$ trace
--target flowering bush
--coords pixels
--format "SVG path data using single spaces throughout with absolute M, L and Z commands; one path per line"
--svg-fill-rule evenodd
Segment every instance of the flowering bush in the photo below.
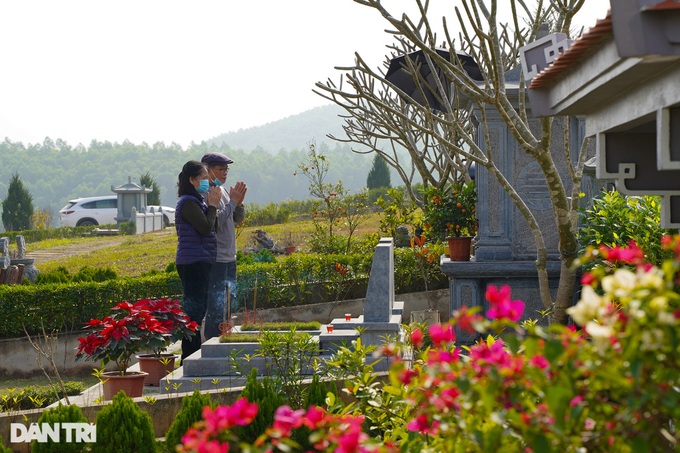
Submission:
M 382 452 L 397 451 L 369 439 L 368 435 L 362 432 L 363 417 L 359 416 L 330 414 L 322 408 L 313 405 L 306 410 L 293 410 L 287 406 L 282 406 L 277 409 L 272 426 L 250 446 L 240 445 L 243 451 L 256 452 L 291 451 L 300 451 L 300 446 L 291 439 L 294 430 L 305 427 L 311 431 L 310 437 L 315 451 L 331 451 L 340 453 L 361 452 Z M 177 448 L 179 452 L 228 452 L 231 446 L 238 446 L 238 440 L 233 434 L 232 429 L 237 426 L 244 426 L 252 422 L 258 411 L 257 405 L 250 403 L 244 398 L 240 398 L 231 406 L 222 406 L 212 409 L 207 406 L 203 409 L 203 420 L 191 427 L 182 439 L 183 445 Z
M 678 451 L 680 435 L 676 428 L 680 415 L 680 248 L 680 237 L 664 237 L 661 244 L 676 256 L 657 267 L 646 263 L 638 246 L 590 249 L 580 262 L 596 262 L 592 272 L 585 273 L 580 301 L 568 312 L 581 327 L 556 325 L 545 328 L 530 322 L 518 325 L 525 303 L 512 299 L 510 287 L 489 287 L 486 296 L 490 304 L 486 320 L 474 308 L 455 313 L 448 324 L 429 326 L 430 347 L 424 347 L 425 334 L 419 329 L 411 329 L 409 345 L 391 343 L 381 348 L 382 355 L 393 355 L 388 382 L 381 384 L 365 372 L 367 352 L 357 340 L 354 354 L 342 347 L 333 362 L 331 371 L 349 370 L 344 391 L 355 397 L 348 406 L 328 395 L 332 415 L 317 408 L 297 412 L 282 407 L 273 426 L 248 451 L 298 451 L 289 439 L 290 427 L 304 425 L 312 428 L 315 451 L 392 451 L 397 444 L 400 451 L 441 452 L 489 452 L 600 451 L 623 452 Z M 456 345 L 456 329 L 470 329 L 486 335 L 484 340 L 468 347 Z M 202 451 L 193 439 L 218 439 L 221 434 L 204 429 L 185 437 L 185 451 Z M 318 420 L 341 424 L 342 433 L 319 430 Z M 401 359 L 400 350 L 407 347 L 419 352 L 412 363 Z M 356 430 L 363 419 L 362 432 Z
M 462 184 L 456 184 L 444 189 L 429 187 L 425 189 L 424 229 L 428 236 L 442 240 L 449 236 L 459 237 L 464 236 L 475 236 L 477 229 L 477 222 L 475 212 L 477 197 L 474 182 Z
M 111 361 L 115 362 L 119 371 L 124 374 L 134 354 L 151 349 L 157 357 L 171 343 L 184 337 L 194 335 L 198 325 L 187 317 L 181 308 L 179 301 L 168 298 L 142 299 L 133 304 L 127 301 L 118 303 L 112 310 L 112 314 L 100 320 L 93 319 L 84 325 L 86 329 L 98 329 L 85 337 L 78 338 L 79 346 L 77 347 L 76 360 L 86 360 L 102 361 L 104 366 Z

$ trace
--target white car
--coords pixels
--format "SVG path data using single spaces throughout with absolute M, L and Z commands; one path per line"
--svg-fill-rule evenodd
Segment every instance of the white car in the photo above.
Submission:
M 69 227 L 112 224 L 116 224 L 116 217 L 118 213 L 117 206 L 117 195 L 111 195 L 109 196 L 100 196 L 74 199 L 69 201 L 59 212 L 60 227 Z
M 69 227 L 112 224 L 116 224 L 116 218 L 118 213 L 117 204 L 117 195 L 104 196 L 80 198 L 71 200 L 59 211 L 61 227 Z M 166 227 L 175 224 L 174 208 L 166 206 L 147 206 L 147 210 L 153 207 L 156 213 L 160 209 L 163 214 L 164 224 Z
M 151 205 L 147 207 L 147 213 L 150 208 L 154 208 L 154 212 L 158 212 L 160 207 L 161 212 L 163 213 L 164 225 L 166 227 L 170 226 L 175 224 L 175 208 L 166 206 Z

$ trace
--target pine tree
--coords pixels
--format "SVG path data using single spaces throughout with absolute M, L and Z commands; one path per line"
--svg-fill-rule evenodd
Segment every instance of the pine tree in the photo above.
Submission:
M 366 185 L 369 190 L 379 188 L 391 188 L 391 178 L 389 168 L 385 160 L 381 156 L 376 154 L 373 161 L 373 165 L 367 176 L 367 181 Z
M 34 211 L 32 197 L 26 188 L 24 188 L 18 173 L 15 173 L 11 179 L 8 188 L 7 197 L 2 203 L 2 221 L 6 231 L 15 231 L 26 230 L 30 228 L 30 221 Z
M 216 407 L 209 394 L 201 394 L 196 388 L 191 395 L 184 396 L 181 408 L 170 427 L 166 435 L 166 446 L 168 451 L 175 451 L 176 446 L 181 444 L 181 439 L 189 428 L 196 422 L 202 420 L 202 411 L 205 406 Z
M 97 432 L 97 442 L 90 447 L 93 453 L 141 452 L 155 452 L 155 435 L 152 421 L 150 415 L 142 410 L 136 403 L 121 390 L 118 394 L 114 396 L 112 404 L 104 406 L 97 414 L 96 420 Z
M 152 191 L 147 194 L 147 205 L 154 206 L 161 206 L 160 197 L 160 189 L 155 179 L 151 175 L 149 171 L 140 177 L 140 185 L 152 189 Z

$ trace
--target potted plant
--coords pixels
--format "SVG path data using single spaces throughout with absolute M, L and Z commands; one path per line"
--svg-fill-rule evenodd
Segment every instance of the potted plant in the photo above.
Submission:
M 424 229 L 428 236 L 442 241 L 447 240 L 449 244 L 449 255 L 451 260 L 469 260 L 472 237 L 476 234 L 478 224 L 477 223 L 475 209 L 477 198 L 474 182 L 454 184 L 442 189 L 434 187 L 429 187 L 425 189 Z
M 149 353 L 136 355 L 141 370 L 149 374 L 145 379 L 145 385 L 151 385 L 158 386 L 161 380 L 169 373 L 173 371 L 177 356 L 171 353 L 163 353 L 171 344 L 185 337 L 189 338 L 196 333 L 198 325 L 189 319 L 182 308 L 179 300 L 167 297 L 155 299 L 140 299 L 132 305 L 131 310 L 148 312 L 158 320 L 167 333 L 149 331 L 145 339 L 147 343 L 146 350 L 153 351 Z
M 139 352 L 151 350 L 160 357 L 161 351 L 175 339 L 194 333 L 197 327 L 196 323 L 190 321 L 174 303 L 165 304 L 166 299 L 144 299 L 133 304 L 129 302 L 121 302 L 112 308 L 112 314 L 100 319 L 93 319 L 85 324 L 85 328 L 95 330 L 86 336 L 79 338 L 79 346 L 77 347 L 76 360 L 84 360 L 101 361 L 104 366 L 114 361 L 118 370 L 102 373 L 105 399 L 110 399 L 122 388 L 116 388 L 122 385 L 129 397 L 142 396 L 144 381 L 148 373 L 127 371 L 133 356 Z
M 292 232 L 288 231 L 290 232 L 287 232 L 283 240 L 284 250 L 285 255 L 289 255 L 293 253 L 297 250 L 296 242 Z

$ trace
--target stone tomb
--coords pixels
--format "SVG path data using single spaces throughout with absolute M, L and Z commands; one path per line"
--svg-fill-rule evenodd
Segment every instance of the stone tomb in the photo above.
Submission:
M 395 302 L 394 289 L 394 246 L 392 238 L 382 238 L 376 248 L 370 274 L 363 315 L 349 320 L 338 318 L 320 330 L 311 333 L 319 343 L 320 358 L 328 358 L 342 346 L 350 344 L 360 336 L 364 345 L 383 345 L 388 338 L 395 338 L 399 336 L 403 310 L 403 302 Z M 200 350 L 185 359 L 183 365 L 161 381 L 160 386 L 161 393 L 188 392 L 198 389 L 203 390 L 232 387 L 245 385 L 245 378 L 254 367 L 260 376 L 267 374 L 267 359 L 263 357 L 251 357 L 259 351 L 259 343 L 220 343 L 219 338 L 212 338 L 203 343 Z M 386 370 L 389 364 L 387 360 L 379 360 L 375 367 L 376 371 Z M 314 371 L 310 368 L 302 371 L 311 376 Z M 328 332 L 328 326 L 332 326 L 334 331 Z
M 16 257 L 12 258 L 9 251 L 9 238 L 4 237 L 0 239 L 0 284 L 21 284 L 25 276 L 30 282 L 34 282 L 40 270 L 34 267 L 35 258 L 26 258 L 26 247 L 25 238 L 21 235 L 16 236 L 17 248 Z

